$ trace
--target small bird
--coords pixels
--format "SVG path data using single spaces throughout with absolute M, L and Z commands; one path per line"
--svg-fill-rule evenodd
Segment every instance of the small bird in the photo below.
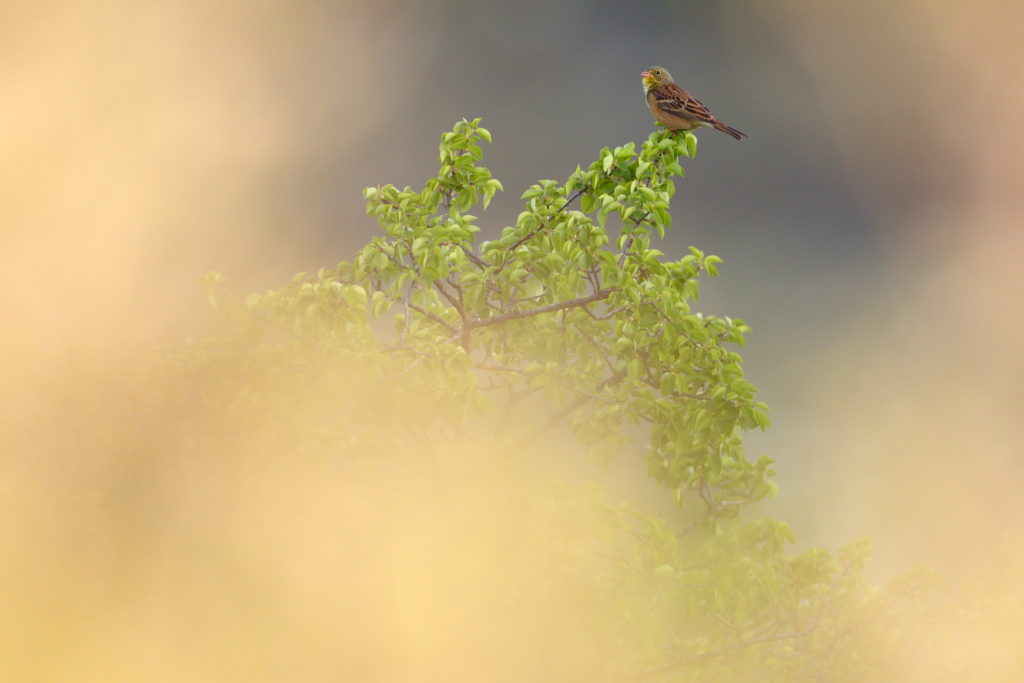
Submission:
M 641 74 L 648 107 L 656 120 L 671 130 L 689 130 L 704 126 L 710 126 L 729 135 L 738 140 L 749 137 L 740 131 L 725 124 L 717 119 L 707 107 L 675 83 L 670 73 L 664 67 L 652 66 Z

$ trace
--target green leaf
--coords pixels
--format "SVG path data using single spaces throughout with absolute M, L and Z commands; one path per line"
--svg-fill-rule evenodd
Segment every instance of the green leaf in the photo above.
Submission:
M 693 158 L 696 156 L 697 148 L 697 138 L 693 133 L 687 132 L 685 137 L 685 141 L 688 157 Z

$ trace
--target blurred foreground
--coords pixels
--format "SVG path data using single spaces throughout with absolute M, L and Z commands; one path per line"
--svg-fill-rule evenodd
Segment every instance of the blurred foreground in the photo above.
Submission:
M 43 368 L 19 366 L 21 398 L 4 404 L 3 451 L 0 494 L 3 615 L 0 625 L 0 675 L 6 680 L 73 681 L 358 681 L 691 680 L 708 661 L 632 678 L 606 659 L 616 651 L 622 663 L 661 657 L 647 649 L 658 636 L 642 630 L 623 639 L 621 620 L 636 618 L 633 591 L 650 610 L 659 598 L 657 559 L 624 584 L 615 570 L 626 548 L 599 491 L 586 486 L 593 469 L 583 463 L 581 450 L 557 438 L 522 450 L 484 449 L 449 423 L 458 406 L 420 400 L 414 387 L 392 386 L 361 363 L 342 362 L 295 374 L 272 358 L 237 361 L 229 344 L 203 348 L 174 350 L 136 361 L 94 357 L 57 360 Z M 979 550 L 971 580 L 893 588 L 902 599 L 861 610 L 842 641 L 871 652 L 877 680 L 1018 680 L 1024 669 L 1021 547 L 1010 538 L 997 553 Z M 736 651 L 749 662 L 731 680 L 758 680 L 758 647 Z
M 581 521 L 563 515 L 560 529 L 547 528 L 553 491 L 528 470 L 538 464 L 533 454 L 524 461 L 446 441 L 439 407 L 419 404 L 405 391 L 382 385 L 357 365 L 333 368 L 329 381 L 296 383 L 271 365 L 229 368 L 219 377 L 192 366 L 184 354 L 181 364 L 111 363 L 109 359 L 85 358 L 48 368 L 33 400 L 13 406 L 16 424 L 4 422 L 3 469 L 0 589 L 5 607 L 0 625 L 0 675 L 4 680 L 147 681 L 508 680 L 573 680 L 597 663 L 586 630 L 601 622 L 576 605 L 585 603 L 569 581 L 547 570 L 572 554 L 563 541 Z

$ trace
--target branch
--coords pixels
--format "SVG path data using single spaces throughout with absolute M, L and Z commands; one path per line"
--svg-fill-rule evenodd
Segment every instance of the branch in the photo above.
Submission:
M 404 343 L 408 335 L 411 323 L 411 316 L 409 313 L 410 305 L 410 301 L 415 285 L 414 281 L 410 281 L 406 292 L 402 299 L 404 306 L 404 313 L 403 330 L 400 339 L 401 343 Z
M 591 345 L 601 358 L 610 372 L 614 373 L 616 370 L 608 355 L 606 354 L 604 349 L 600 347 L 590 334 L 582 333 L 583 338 Z M 585 311 L 589 313 L 589 309 L 584 308 Z
M 595 389 L 595 393 L 582 394 L 553 415 L 540 429 L 513 445 L 512 449 L 518 449 L 529 444 L 581 407 L 587 402 L 596 397 L 596 393 L 624 379 L 627 374 L 625 370 L 621 370 L 599 383 Z
M 450 217 L 451 206 L 455 195 L 457 194 L 455 188 L 449 188 L 442 191 L 442 194 L 444 198 L 444 214 L 445 223 L 447 223 Z M 466 152 L 463 150 L 456 150 L 452 152 L 452 159 L 461 156 Z M 455 177 L 455 168 L 454 164 L 450 166 L 448 177 L 453 178 Z
M 592 295 L 523 311 L 514 311 L 486 319 L 472 319 L 466 321 L 466 325 L 472 328 L 484 327 L 501 323 L 516 319 L 520 319 L 557 311 L 569 308 L 585 306 L 586 304 L 605 299 L 617 289 L 606 289 L 599 291 Z
M 290 328 L 283 325 L 275 321 L 258 310 L 251 309 L 235 295 L 222 287 L 217 287 L 217 291 L 228 297 L 234 304 L 251 315 L 261 320 L 268 325 L 287 334 L 303 344 L 312 351 L 317 352 L 319 348 L 310 341 Z
M 629 253 L 629 251 L 634 241 L 633 235 L 629 235 L 623 245 L 618 262 L 618 267 L 622 268 Z M 640 218 L 632 217 L 629 219 L 638 227 L 640 227 L 650 214 L 650 211 L 644 213 Z
M 539 294 L 531 297 L 527 297 L 515 299 L 509 302 L 510 305 L 515 306 L 524 303 L 537 300 L 546 296 L 550 293 L 546 290 Z
M 583 309 L 593 320 L 598 321 L 602 321 L 607 320 L 617 314 L 628 309 L 626 306 L 623 306 L 618 308 L 614 309 L 603 315 L 599 316 L 596 315 L 586 308 Z
M 526 235 L 512 245 L 507 251 L 514 252 L 517 248 L 521 246 L 530 239 L 542 229 L 546 227 L 550 221 L 550 219 L 535 228 Z M 557 209 L 556 214 L 560 213 L 585 192 L 586 187 L 578 189 Z M 503 270 L 508 261 L 499 268 L 498 273 Z
M 408 307 L 419 313 L 425 317 L 441 325 L 458 337 L 461 333 L 459 329 L 436 315 L 427 311 L 421 307 L 409 301 Z
M 696 394 L 684 392 L 673 391 L 669 393 L 671 396 L 685 398 L 708 401 L 712 400 L 712 397 L 700 394 Z M 644 383 L 652 387 L 660 390 L 660 383 L 655 381 L 650 377 L 646 376 L 641 379 Z
M 449 294 L 445 288 L 437 280 L 433 283 L 436 290 L 454 307 L 461 319 L 465 322 L 466 316 L 462 305 L 456 298 Z
M 487 363 L 475 363 L 472 367 L 481 371 L 498 372 L 510 373 L 528 377 L 530 375 L 525 371 L 516 367 L 500 365 L 495 365 Z
M 744 640 L 732 645 L 673 661 L 631 676 L 628 680 L 635 680 L 652 677 L 679 667 L 694 663 L 702 660 L 727 654 L 734 651 L 770 642 L 794 639 L 798 639 L 810 634 L 818 626 L 818 618 L 807 629 L 797 632 L 790 632 Z
M 623 267 L 627 256 L 632 245 L 634 240 L 634 236 L 629 235 L 624 242 L 621 250 L 619 259 L 617 264 L 619 268 Z
M 387 250 L 379 244 L 374 244 L 375 248 L 382 253 L 394 264 L 399 268 L 406 271 L 410 266 L 408 266 L 398 260 L 393 253 Z M 417 274 L 419 274 L 418 265 L 417 267 L 414 261 L 411 266 Z
M 492 265 L 474 253 L 463 244 L 458 245 L 466 256 L 476 265 L 480 268 L 490 267 Z

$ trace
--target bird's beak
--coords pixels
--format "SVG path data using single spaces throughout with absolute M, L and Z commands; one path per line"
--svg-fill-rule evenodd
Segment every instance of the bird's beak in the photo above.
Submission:
M 646 70 L 641 73 L 642 78 L 648 78 L 651 76 L 650 75 L 649 71 Z

